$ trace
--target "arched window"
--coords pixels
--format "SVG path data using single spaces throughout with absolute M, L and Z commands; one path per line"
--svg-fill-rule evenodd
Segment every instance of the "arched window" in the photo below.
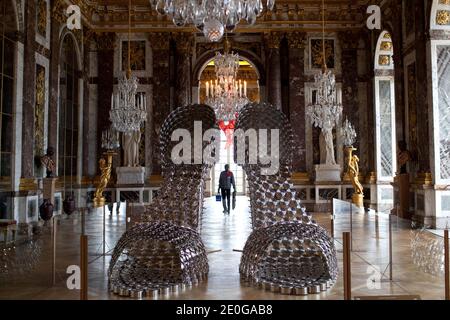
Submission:
M 376 153 L 377 179 L 380 181 L 391 181 L 396 172 L 396 168 L 395 113 L 394 73 L 393 50 L 393 45 L 391 35 L 385 31 L 381 33 L 377 45 L 375 59 L 375 105 L 376 127 Z
M 0 176 L 1 182 L 9 185 L 11 181 L 11 177 L 12 171 L 11 167 L 13 159 L 12 157 L 13 127 L 13 112 L 15 73 L 15 68 L 14 64 L 15 58 L 15 32 L 17 31 L 15 18 L 16 16 L 13 9 L 13 3 L 9 0 L 0 0 L 0 99 Z
M 65 37 L 61 47 L 59 89 L 59 103 L 58 158 L 58 176 L 77 176 L 78 151 L 79 110 L 79 69 L 77 56 L 76 45 L 72 36 L 68 34 Z

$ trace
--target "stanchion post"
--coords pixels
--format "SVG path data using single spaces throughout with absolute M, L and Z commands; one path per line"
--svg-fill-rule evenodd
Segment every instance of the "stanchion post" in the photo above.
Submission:
M 389 273 L 390 279 L 392 282 L 393 278 L 393 262 L 392 237 L 392 214 L 389 214 Z
M 331 200 L 331 211 L 330 220 L 331 218 L 330 223 L 330 229 L 331 237 L 334 238 L 334 202 L 332 198 Z
M 82 208 L 81 211 L 81 232 L 83 236 L 85 233 L 85 208 Z
M 444 255 L 445 261 L 444 265 L 445 271 L 445 300 L 450 300 L 450 278 L 449 251 L 449 234 L 448 229 L 444 229 Z
M 103 244 L 102 242 L 103 250 L 103 255 L 105 258 L 106 251 L 106 247 L 105 249 L 106 243 L 106 219 L 106 210 L 105 212 L 106 203 L 103 207 Z
M 56 282 L 56 244 L 57 228 L 57 224 L 56 217 L 53 217 L 52 232 L 52 285 L 55 286 Z
M 353 232 L 353 204 L 354 203 L 350 202 L 350 234 L 354 233 Z M 351 236 L 350 241 L 350 250 L 353 251 L 353 240 Z
M 81 235 L 80 238 L 80 261 L 81 281 L 80 300 L 88 300 L 88 239 L 86 235 Z
M 351 249 L 351 233 L 349 232 L 344 232 L 343 235 L 343 256 L 344 278 L 344 299 L 347 300 L 351 300 Z

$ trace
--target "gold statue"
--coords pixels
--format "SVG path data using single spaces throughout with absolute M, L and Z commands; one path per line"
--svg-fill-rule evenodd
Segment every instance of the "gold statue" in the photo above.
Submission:
M 98 185 L 95 193 L 94 202 L 94 206 L 97 207 L 103 207 L 105 204 L 106 200 L 103 196 L 103 193 L 109 182 L 111 176 L 112 166 L 112 159 L 113 153 L 109 152 L 108 152 L 104 154 L 108 157 L 106 161 L 104 157 L 99 160 L 99 165 L 101 172 L 101 176 L 99 185 Z
M 353 155 L 353 151 L 356 151 L 357 149 L 350 147 L 345 147 L 348 170 L 347 173 L 352 183 L 354 191 L 352 198 L 353 203 L 359 207 L 363 207 L 363 200 L 364 196 L 363 191 L 364 190 L 362 185 L 359 181 L 359 159 L 357 155 Z

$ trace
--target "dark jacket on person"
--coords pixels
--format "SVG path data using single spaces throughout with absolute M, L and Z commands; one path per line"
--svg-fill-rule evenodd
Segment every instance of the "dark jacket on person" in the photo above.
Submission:
M 231 189 L 231 185 L 233 185 L 234 190 L 236 189 L 234 176 L 232 172 L 230 171 L 223 171 L 222 173 L 221 171 L 219 182 L 219 188 L 222 189 Z

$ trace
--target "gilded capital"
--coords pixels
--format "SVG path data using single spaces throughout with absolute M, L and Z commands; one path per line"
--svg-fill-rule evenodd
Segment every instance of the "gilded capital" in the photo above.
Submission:
M 53 20 L 58 22 L 58 23 L 62 24 L 66 22 L 67 18 L 65 14 L 67 7 L 66 2 L 65 4 L 64 0 L 55 0 L 54 2 L 53 0 L 52 13 L 52 18 Z
M 296 49 L 304 49 L 306 46 L 306 34 L 302 32 L 290 32 L 286 34 L 289 46 L 289 48 Z
M 169 50 L 170 44 L 169 40 L 170 38 L 170 34 L 168 33 L 151 33 L 149 36 L 150 43 L 153 50 Z
M 279 49 L 280 47 L 281 40 L 283 36 L 283 34 L 278 32 L 269 32 L 271 33 L 267 33 L 264 35 L 264 39 L 268 48 L 271 49 Z
M 113 50 L 115 46 L 116 35 L 115 33 L 105 32 L 95 32 L 89 36 L 96 41 L 98 51 L 99 50 Z
M 176 44 L 176 50 L 181 53 L 186 54 L 190 53 L 192 50 L 194 46 L 194 38 L 192 34 L 188 33 L 174 33 L 173 32 L 172 37 Z

